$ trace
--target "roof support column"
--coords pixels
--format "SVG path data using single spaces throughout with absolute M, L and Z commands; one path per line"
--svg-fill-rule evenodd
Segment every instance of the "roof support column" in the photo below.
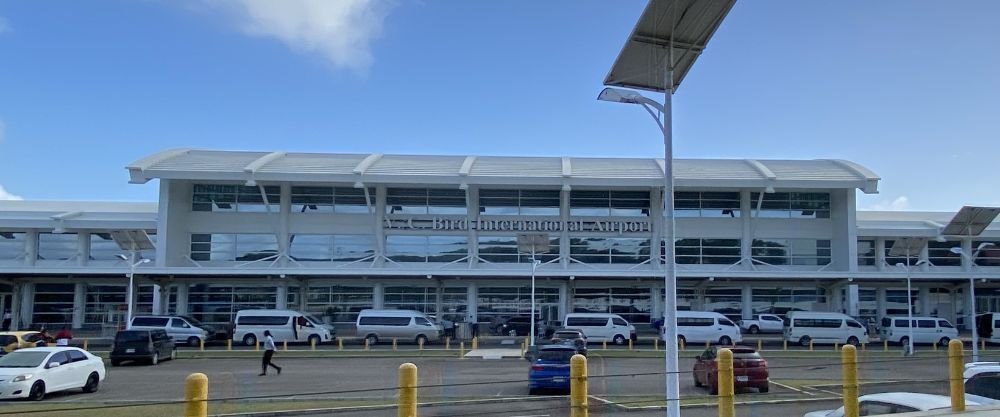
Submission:
M 278 237 L 278 251 L 280 255 L 278 258 L 278 265 L 282 268 L 286 268 L 291 255 L 290 250 L 291 243 L 289 226 L 291 207 L 291 183 L 280 183 L 279 218 Z
M 77 235 L 77 239 L 76 262 L 77 266 L 86 266 L 89 260 L 90 250 L 90 233 L 86 232 L 79 232 Z
M 386 196 L 387 190 L 383 184 L 376 187 L 376 200 L 374 218 L 375 250 L 375 265 L 380 266 L 384 265 L 385 261 L 385 215 Z
M 753 318 L 753 299 L 752 288 L 750 284 L 744 284 L 741 288 L 741 312 L 743 320 L 748 320 Z
M 914 312 L 924 316 L 931 316 L 934 309 L 932 305 L 931 300 L 930 288 L 923 286 L 918 288 L 918 304 L 920 308 L 919 312 Z
M 560 281 L 558 289 L 558 295 L 559 299 L 558 306 L 557 310 L 558 320 L 563 321 L 571 305 L 572 301 L 569 294 L 569 285 L 568 281 Z
M 34 266 L 38 256 L 38 230 L 29 230 L 25 235 L 24 262 L 24 266 Z
M 384 309 L 384 283 L 380 282 L 374 283 L 373 292 L 373 309 Z
M 189 314 L 188 308 L 189 290 L 189 284 L 184 281 L 179 281 L 177 284 L 176 308 L 175 314 L 182 315 Z
M 477 221 L 479 210 L 478 191 L 478 187 L 474 186 L 469 186 L 466 190 L 467 222 L 468 227 L 467 231 L 468 265 L 470 269 L 474 268 L 479 259 L 478 252 L 479 247 L 478 240 L 478 234 Z M 438 320 L 443 319 L 439 315 Z
M 474 282 L 469 282 L 467 289 L 467 303 L 466 321 L 469 323 L 478 323 L 478 285 Z
M 22 308 L 23 304 L 22 299 L 23 288 L 26 284 L 16 281 L 12 282 L 12 291 L 10 311 L 11 313 L 11 320 L 9 329 L 2 329 L 5 330 L 9 330 L 13 331 L 21 328 L 20 324 L 22 315 Z
M 74 286 L 74 296 L 72 313 L 71 328 L 78 329 L 84 325 L 86 302 L 86 296 L 87 286 L 85 282 L 76 282 Z
M 884 271 L 887 267 L 886 256 L 886 242 L 884 238 L 877 238 L 875 244 L 875 251 L 876 261 L 875 259 L 877 270 L 880 272 Z
M 568 227 L 570 216 L 570 190 L 564 188 L 560 192 L 560 209 L 559 207 L 560 219 L 561 229 L 559 234 L 560 238 L 559 245 L 559 258 L 562 269 L 568 269 L 570 264 L 570 241 Z
M 34 283 L 26 282 L 21 285 L 19 311 L 20 309 L 20 315 L 19 322 L 12 322 L 12 328 L 21 329 L 25 329 L 29 328 L 33 320 L 34 292 Z
M 748 268 L 753 268 L 752 253 L 752 242 L 755 237 L 754 232 L 753 203 L 751 197 L 752 195 L 750 190 L 741 190 L 740 195 L 740 211 L 742 231 L 741 246 L 740 250 L 741 256 L 741 263 Z
M 876 290 L 876 315 L 878 320 L 879 320 L 887 315 L 887 289 L 884 287 L 877 287 Z
M 652 224 L 651 232 L 650 251 L 650 263 L 653 270 L 663 270 L 663 263 L 661 259 L 663 240 L 663 226 L 664 222 L 663 213 L 663 190 L 660 188 L 652 188 L 650 191 L 650 206 L 649 217 Z M 660 303 L 661 307 L 656 317 L 662 317 L 662 299 L 658 294 L 654 294 L 653 299 Z

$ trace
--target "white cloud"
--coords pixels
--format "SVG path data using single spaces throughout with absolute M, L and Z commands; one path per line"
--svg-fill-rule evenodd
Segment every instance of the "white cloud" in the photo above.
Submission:
M 235 21 L 242 31 L 248 35 L 273 38 L 281 41 L 293 50 L 320 55 L 336 68 L 345 68 L 361 72 L 369 68 L 373 60 L 369 43 L 381 34 L 383 21 L 391 7 L 389 0 L 286 0 L 279 1 L 265 0 L 204 0 L 219 7 Z
M 905 196 L 901 196 L 891 201 L 879 201 L 872 205 L 871 210 L 882 211 L 901 211 L 909 209 L 909 199 Z
M 1 184 L 0 186 L 0 200 L 22 200 L 24 199 L 20 196 L 8 193 Z

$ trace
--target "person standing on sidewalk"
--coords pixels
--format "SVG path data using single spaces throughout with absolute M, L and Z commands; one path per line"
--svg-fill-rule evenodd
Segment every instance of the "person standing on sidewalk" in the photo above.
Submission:
M 273 338 L 269 330 L 265 330 L 264 333 L 265 338 L 264 343 L 264 348 L 265 350 L 262 362 L 262 371 L 258 376 L 265 376 L 267 372 L 268 366 L 275 368 L 279 376 L 282 368 L 272 363 L 271 360 L 276 348 Z

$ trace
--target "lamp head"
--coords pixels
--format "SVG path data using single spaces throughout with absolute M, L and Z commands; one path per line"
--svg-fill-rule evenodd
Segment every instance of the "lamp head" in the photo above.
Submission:
M 994 242 L 983 242 L 979 244 L 976 250 L 978 251 L 984 249 L 988 247 L 992 247 L 996 246 Z
M 459 189 L 465 191 L 463 190 L 468 190 L 469 186 L 467 183 L 464 182 L 459 185 Z
M 597 99 L 601 101 L 636 104 L 640 103 L 639 99 L 640 95 L 635 92 L 628 90 L 610 87 L 607 87 L 601 91 Z
M 151 260 L 149 259 L 144 258 L 140 260 L 140 264 L 145 264 L 151 262 Z
M 364 186 L 363 182 L 359 181 L 356 181 L 353 186 L 354 188 L 358 188 L 359 189 L 364 188 Z
M 775 193 L 775 188 L 774 190 L 773 186 L 767 186 L 764 191 L 765 193 L 770 194 Z
M 901 263 L 896 263 L 895 266 L 900 268 L 904 268 L 907 266 L 904 263 L 900 262 Z
M 257 185 L 256 181 L 252 178 L 245 182 L 245 186 L 252 187 L 256 186 Z
M 116 257 L 124 261 L 127 261 L 128 259 L 128 257 L 126 255 L 122 254 L 117 254 Z
M 947 239 L 943 236 L 940 235 L 936 236 L 934 240 L 937 242 L 942 243 L 947 242 Z
M 953 247 L 948 250 L 952 253 L 960 255 L 964 254 L 964 253 L 961 247 Z

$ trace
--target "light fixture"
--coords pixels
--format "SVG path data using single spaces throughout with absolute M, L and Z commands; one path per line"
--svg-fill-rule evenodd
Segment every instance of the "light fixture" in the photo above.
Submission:
M 711 281 L 715 281 L 715 277 L 708 277 L 708 281 L 713 282 Z
M 561 188 L 562 191 L 569 192 L 573 189 L 572 188 L 567 182 L 567 184 L 563 184 Z
M 961 247 L 953 247 L 949 249 L 950 252 L 958 255 L 962 255 L 963 253 L 963 251 Z
M 978 245 L 976 250 L 977 252 L 982 250 L 988 247 L 992 247 L 997 245 L 993 242 L 983 242 Z
M 66 228 L 65 230 L 62 226 L 58 226 L 54 228 L 51 233 L 56 234 L 61 234 L 66 233 Z
M 764 191 L 764 192 L 768 194 L 772 194 L 775 193 L 775 190 L 773 186 L 767 186 Z
M 469 186 L 467 183 L 463 182 L 459 184 L 459 189 L 465 191 L 463 190 L 468 190 Z
M 364 183 L 360 181 L 356 181 L 353 186 L 354 188 L 358 188 L 359 189 L 364 188 Z
M 941 243 L 947 242 L 947 239 L 943 236 L 939 235 L 934 238 L 934 239 L 936 242 Z
M 256 186 L 257 185 L 256 181 L 252 178 L 250 179 L 249 179 L 245 182 L 245 186 L 252 187 Z
M 129 259 L 123 254 L 117 254 L 116 257 L 124 261 L 126 261 Z

